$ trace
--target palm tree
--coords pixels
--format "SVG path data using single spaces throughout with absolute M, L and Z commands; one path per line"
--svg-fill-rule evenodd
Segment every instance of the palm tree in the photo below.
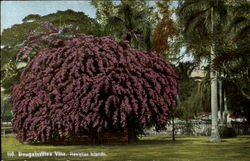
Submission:
M 227 5 L 227 9 L 228 7 L 227 25 L 225 28 L 225 33 L 228 33 L 220 39 L 221 43 L 217 43 L 220 48 L 219 54 L 216 59 L 215 63 L 225 74 L 227 78 L 227 81 L 232 81 L 238 88 L 242 94 L 245 98 L 250 100 L 250 89 L 249 85 L 250 77 L 249 78 L 250 68 L 249 66 L 250 62 L 250 45 L 249 47 L 250 41 L 250 16 L 249 12 L 250 8 L 250 1 L 244 0 L 240 1 L 233 1 Z
M 128 0 L 121 0 L 119 4 L 115 4 L 115 3 L 109 0 L 108 1 L 104 1 L 92 0 L 92 4 L 97 8 L 97 18 L 101 23 L 105 32 L 113 37 L 117 40 L 128 40 L 132 46 L 136 48 L 143 49 L 151 50 L 151 39 L 153 24 L 155 24 L 153 7 L 150 7 L 148 3 L 144 0 L 140 1 Z
M 230 5 L 228 5 L 229 7 L 229 14 L 228 18 L 229 24 L 229 30 L 231 30 L 231 33 L 234 39 L 234 40 L 245 39 L 249 36 L 250 30 L 250 12 L 249 14 L 250 6 L 250 1 L 246 0 L 243 0 L 239 1 L 238 3 L 238 1 Z
M 219 142 L 220 138 L 218 128 L 218 87 L 217 89 L 218 83 L 218 73 L 214 66 L 212 62 L 213 62 L 216 57 L 215 47 L 215 43 L 222 29 L 226 14 L 226 10 L 223 1 L 217 1 L 189 0 L 179 2 L 178 13 L 179 23 L 183 24 L 184 30 L 184 36 L 186 44 L 188 49 L 193 49 L 194 53 L 194 57 L 204 58 L 210 61 L 210 69 L 211 91 L 211 106 L 212 124 L 212 128 L 210 140 L 212 142 Z
M 237 111 L 244 111 L 243 115 L 244 115 L 248 122 L 250 122 L 250 109 L 248 105 L 245 105 L 247 101 L 249 104 L 250 100 L 250 65 L 249 67 L 250 61 L 250 14 L 249 15 L 250 8 L 250 1 L 244 0 L 230 4 L 228 20 L 228 33 L 230 33 L 228 36 L 228 42 L 235 42 L 230 49 L 225 51 L 224 54 L 219 58 L 224 61 L 221 63 L 224 70 L 226 74 L 228 84 L 232 84 L 226 90 L 230 91 L 233 86 L 239 91 L 237 92 L 233 92 L 233 96 L 230 92 L 227 92 L 229 100 L 229 103 L 235 105 L 233 106 L 238 107 L 232 110 Z M 233 100 L 237 100 L 236 102 Z
M 236 4 L 235 5 L 231 10 L 232 15 L 231 20 L 229 25 L 229 29 L 231 29 L 232 36 L 232 40 L 237 41 L 236 46 L 234 52 L 234 56 L 231 57 L 230 64 L 234 64 L 233 69 L 238 68 L 240 68 L 242 72 L 241 72 L 239 80 L 234 80 L 234 84 L 236 84 L 244 97 L 249 100 L 250 100 L 250 88 L 249 84 L 250 80 L 250 66 L 249 68 L 250 60 L 250 45 L 249 47 L 250 41 L 250 12 L 249 14 L 250 8 L 250 1 L 244 0 Z M 240 55 L 237 53 L 241 53 Z M 231 68 L 232 70 L 232 65 Z

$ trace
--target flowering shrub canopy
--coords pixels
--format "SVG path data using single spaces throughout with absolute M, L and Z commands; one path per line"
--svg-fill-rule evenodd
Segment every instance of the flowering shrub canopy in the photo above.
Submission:
M 128 128 L 128 122 L 131 119 L 138 129 L 142 129 L 154 125 L 159 129 L 165 126 L 171 109 L 176 105 L 175 98 L 177 94 L 177 75 L 170 63 L 165 61 L 154 52 L 149 52 L 133 49 L 125 42 L 118 43 L 107 37 L 99 37 L 91 35 L 78 34 L 67 39 L 55 38 L 49 41 L 49 45 L 39 48 L 37 55 L 31 60 L 21 74 L 19 83 L 14 86 L 12 94 L 14 119 L 13 117 L 13 129 L 20 141 L 26 143 L 41 141 L 42 142 L 52 139 L 58 136 L 67 136 L 85 131 L 93 130 L 99 132 L 105 129 L 123 129 Z M 19 50 L 29 49 L 27 44 Z M 35 41 L 32 39 L 35 45 L 42 41 Z

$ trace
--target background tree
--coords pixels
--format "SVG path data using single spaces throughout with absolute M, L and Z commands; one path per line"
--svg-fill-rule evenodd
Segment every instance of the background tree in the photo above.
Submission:
M 172 19 L 172 14 L 173 14 L 170 9 L 171 0 L 164 0 L 162 1 L 157 1 L 157 5 L 162 18 L 160 19 L 155 28 L 153 34 L 153 49 L 162 55 L 164 55 L 166 51 L 168 51 L 170 47 L 169 46 L 169 39 L 171 39 L 175 36 L 176 32 L 176 25 Z
M 196 63 L 192 62 L 182 62 L 178 64 L 177 70 L 178 72 L 182 72 L 182 74 L 180 74 L 180 79 L 178 84 L 179 92 L 179 102 L 178 107 L 181 114 L 180 116 L 179 114 L 179 119 L 184 121 L 184 126 L 181 128 L 184 130 L 184 134 L 191 135 L 193 134 L 193 125 L 191 121 L 191 117 L 192 118 L 198 113 L 205 111 L 203 108 L 202 103 L 202 96 L 200 92 L 199 80 L 195 80 L 198 78 L 192 77 L 191 78 L 191 74 L 198 66 Z
M 233 1 L 228 4 L 228 24 L 225 30 L 228 34 L 222 38 L 224 39 L 218 42 L 218 46 L 221 46 L 218 50 L 220 54 L 215 61 L 215 63 L 220 70 L 224 72 L 227 78 L 227 81 L 232 81 L 238 88 L 242 93 L 244 97 L 248 99 L 250 98 L 249 83 L 249 71 L 250 65 L 249 67 L 250 58 L 249 60 L 250 50 L 250 46 L 248 45 L 250 42 L 250 16 L 249 12 L 250 6 L 250 2 L 246 1 L 237 2 Z
M 43 32 L 48 30 L 42 26 L 41 27 L 38 23 L 47 21 L 53 23 L 56 27 L 61 27 L 69 25 L 74 25 L 78 26 L 78 28 L 77 32 L 82 32 L 88 34 L 94 34 L 99 35 L 101 34 L 100 30 L 100 26 L 96 21 L 95 19 L 89 17 L 82 12 L 76 12 L 72 10 L 68 9 L 70 10 L 62 11 L 57 11 L 56 13 L 52 13 L 44 16 L 37 15 L 32 14 L 25 17 L 22 24 L 18 24 L 14 25 L 10 28 L 3 30 L 2 35 L 2 45 L 12 47 L 22 43 L 25 39 L 30 31 L 39 32 Z
M 226 91 L 226 95 L 228 102 L 228 106 L 231 111 L 242 115 L 246 117 L 248 122 L 250 119 L 249 112 L 249 108 L 246 108 L 249 103 L 250 95 L 249 87 L 250 81 L 249 69 L 250 59 L 250 46 L 248 45 L 250 42 L 250 17 L 249 13 L 250 7 L 250 1 L 227 1 L 228 14 L 227 19 L 227 25 L 226 25 L 223 37 L 217 42 L 218 46 L 217 49 L 219 54 L 214 62 L 218 69 L 224 73 L 224 88 Z M 238 101 L 234 101 L 237 97 Z
M 149 5 L 149 2 L 144 0 L 143 1 L 125 0 L 117 1 L 115 2 L 110 0 L 104 1 L 92 0 L 92 4 L 97 8 L 97 20 L 101 23 L 106 34 L 111 36 L 117 40 L 124 40 L 124 39 L 128 40 L 133 47 L 140 49 L 145 49 L 149 51 L 152 49 L 152 41 L 151 39 L 152 35 L 152 31 L 156 22 L 157 13 L 154 11 L 154 7 Z

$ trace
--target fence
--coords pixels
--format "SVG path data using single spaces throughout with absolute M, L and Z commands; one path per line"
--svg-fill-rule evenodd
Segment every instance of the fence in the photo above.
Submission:
M 250 133 L 250 123 L 244 122 L 242 122 L 232 121 L 231 124 L 237 135 L 249 135 Z
M 207 136 L 211 135 L 211 121 L 209 120 L 198 120 L 200 121 L 194 120 L 190 120 L 186 122 L 184 121 L 180 121 L 180 120 L 175 122 L 175 134 L 178 135 L 188 135 L 203 136 Z M 232 121 L 228 126 L 233 128 L 237 135 L 249 135 L 250 133 L 250 124 L 246 122 L 236 122 Z M 166 127 L 166 129 L 158 132 L 153 128 L 147 129 L 144 130 L 144 133 L 149 136 L 159 135 L 160 136 L 171 136 L 172 134 L 172 123 L 169 123 Z

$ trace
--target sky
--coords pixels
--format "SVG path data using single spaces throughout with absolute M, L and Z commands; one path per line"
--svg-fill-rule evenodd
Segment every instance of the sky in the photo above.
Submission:
M 95 18 L 95 14 L 96 10 L 90 3 L 91 2 L 86 0 L 84 1 L 2 1 L 1 4 L 1 33 L 3 29 L 10 28 L 12 25 L 17 24 L 21 24 L 23 18 L 30 14 L 38 14 L 42 16 L 47 14 L 54 13 L 60 10 L 65 11 L 63 10 L 71 9 L 75 11 L 79 11 L 83 12 L 90 17 Z

